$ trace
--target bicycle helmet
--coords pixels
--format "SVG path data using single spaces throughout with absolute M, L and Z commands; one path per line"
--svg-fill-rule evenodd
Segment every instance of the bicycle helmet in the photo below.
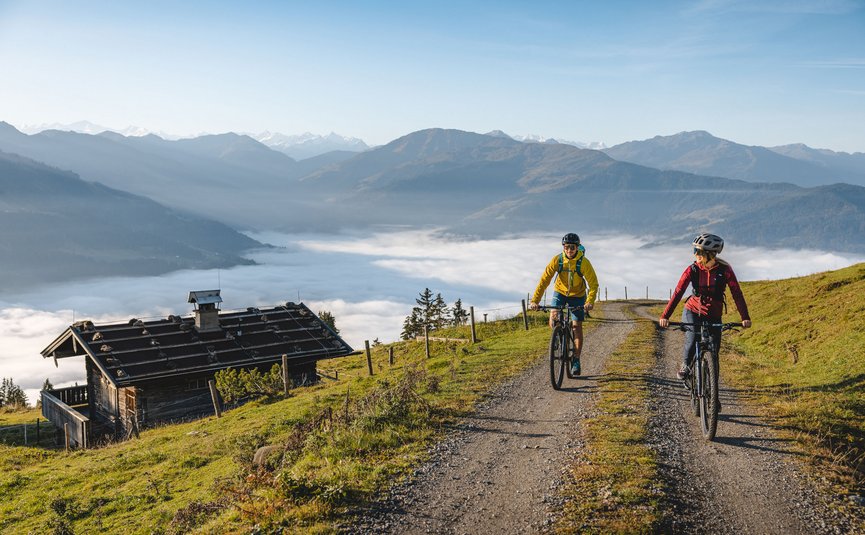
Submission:
M 578 235 L 574 233 L 567 233 L 562 239 L 562 245 L 569 244 L 573 244 L 579 246 L 580 244 L 580 239 Z
M 705 233 L 696 237 L 693 241 L 693 247 L 717 254 L 718 254 L 723 250 L 724 244 L 723 239 L 716 235 L 707 233 Z

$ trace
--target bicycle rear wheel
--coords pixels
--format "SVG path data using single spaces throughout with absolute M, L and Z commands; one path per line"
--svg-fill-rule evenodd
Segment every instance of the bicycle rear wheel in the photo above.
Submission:
M 550 376 L 552 387 L 557 390 L 559 390 L 563 381 L 568 358 L 568 350 L 566 336 L 561 326 L 557 325 L 553 330 L 551 337 L 549 354 L 550 358 Z
M 716 434 L 718 417 L 718 397 L 719 393 L 718 384 L 718 360 L 709 349 L 702 353 L 702 361 L 703 389 L 701 401 L 701 420 L 703 435 L 708 440 L 713 440 Z

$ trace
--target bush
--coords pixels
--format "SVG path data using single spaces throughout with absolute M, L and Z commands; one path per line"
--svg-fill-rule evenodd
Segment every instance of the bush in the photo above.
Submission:
M 283 389 L 283 382 L 281 366 L 275 363 L 269 372 L 263 373 L 256 369 L 247 370 L 230 368 L 220 371 L 215 374 L 216 387 L 223 400 L 229 403 L 239 401 L 250 397 L 269 396 L 279 394 Z

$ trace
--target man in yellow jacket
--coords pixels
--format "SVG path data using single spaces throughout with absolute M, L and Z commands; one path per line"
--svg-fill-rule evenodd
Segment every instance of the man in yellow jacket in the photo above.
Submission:
M 580 358 L 583 341 L 582 323 L 586 312 L 592 309 L 597 296 L 598 282 L 596 274 L 591 264 L 584 254 L 585 249 L 581 246 L 579 236 L 574 233 L 568 233 L 562 239 L 563 252 L 554 256 L 544 271 L 530 303 L 531 310 L 537 310 L 542 297 L 554 275 L 558 275 L 554 288 L 552 303 L 553 307 L 569 305 L 576 308 L 571 312 L 571 320 L 574 342 L 574 357 L 571 370 L 572 375 L 580 375 Z M 557 311 L 551 311 L 550 324 L 552 329 L 557 318 Z

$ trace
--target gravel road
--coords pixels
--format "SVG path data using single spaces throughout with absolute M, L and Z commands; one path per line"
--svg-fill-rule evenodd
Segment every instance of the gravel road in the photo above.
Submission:
M 368 510 L 358 511 L 357 520 L 343 530 L 354 533 L 427 533 L 460 534 L 539 533 L 553 528 L 562 501 L 557 492 L 569 465 L 581 448 L 580 420 L 593 415 L 598 378 L 607 359 L 633 328 L 624 303 L 605 303 L 604 318 L 588 336 L 581 379 L 566 380 L 561 391 L 551 389 L 546 348 L 539 348 L 539 362 L 520 376 L 492 392 L 473 415 L 458 424 L 431 452 L 431 460 L 417 469 L 409 482 L 395 486 Z M 851 506 L 839 497 L 815 490 L 817 482 L 798 468 L 796 450 L 748 405 L 748 395 L 721 384 L 722 410 L 714 442 L 704 441 L 698 419 L 692 414 L 686 389 L 674 376 L 680 362 L 683 332 L 669 330 L 657 332 L 656 362 L 651 377 L 649 445 L 657 452 L 665 493 L 663 506 L 666 522 L 660 529 L 661 533 L 780 534 L 864 533 L 865 513 L 862 506 Z M 635 311 L 647 321 L 649 304 L 636 304 Z
M 587 336 L 582 360 L 583 374 L 579 379 L 565 379 L 562 390 L 554 391 L 550 384 L 546 348 L 538 348 L 539 362 L 520 376 L 496 390 L 481 405 L 475 415 L 461 422 L 445 441 L 436 446 L 428 463 L 418 469 L 410 482 L 396 487 L 371 510 L 362 513 L 362 519 L 345 531 L 369 533 L 496 533 L 537 533 L 551 524 L 558 497 L 556 491 L 562 480 L 562 473 L 579 444 L 575 442 L 575 426 L 590 413 L 596 388 L 595 378 L 603 368 L 605 360 L 633 328 L 633 323 L 626 320 L 621 303 L 609 303 L 604 306 L 604 318 Z
M 663 531 L 676 533 L 751 534 L 783 534 L 854 533 L 862 521 L 838 512 L 838 499 L 816 492 L 810 479 L 798 469 L 794 449 L 787 439 L 782 438 L 747 405 L 747 392 L 737 392 L 721 382 L 720 395 L 722 406 L 716 438 L 711 442 L 704 441 L 698 418 L 692 414 L 688 393 L 674 375 L 680 364 L 684 333 L 671 329 L 659 332 L 656 363 L 651 380 L 652 417 L 650 424 L 650 444 L 659 453 L 662 475 L 668 490 L 669 522 Z M 723 375 L 724 358 L 722 352 L 720 363 Z M 640 314 L 648 319 L 648 313 L 643 309 Z

